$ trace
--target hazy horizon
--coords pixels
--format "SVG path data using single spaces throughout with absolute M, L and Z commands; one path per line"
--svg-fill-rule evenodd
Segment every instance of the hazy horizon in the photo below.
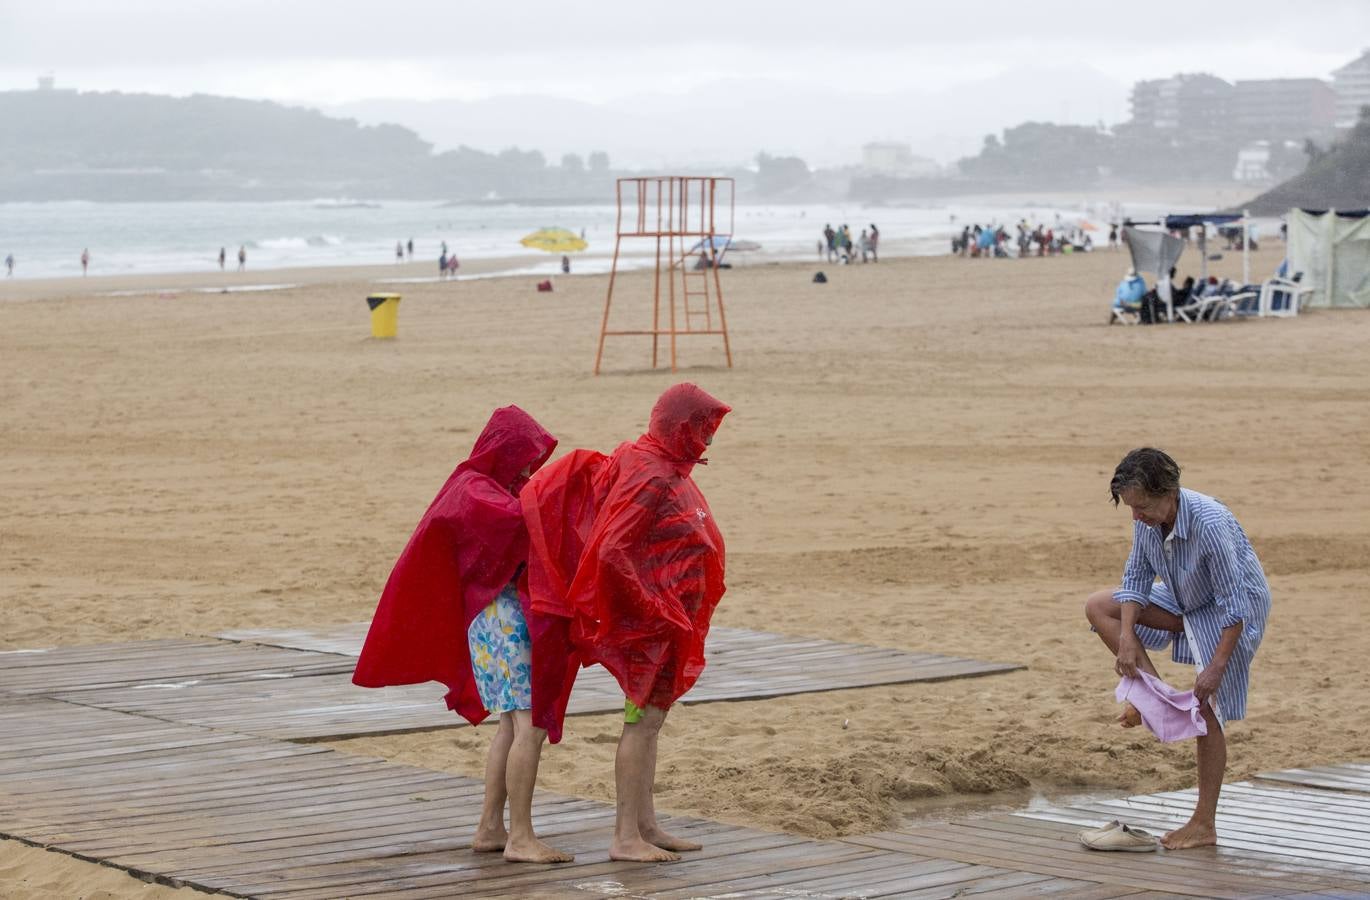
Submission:
M 864 142 L 895 139 L 942 163 L 976 151 L 984 135 L 1029 120 L 1112 125 L 1126 119 L 1131 83 L 1185 71 L 1207 71 L 1224 78 L 1326 77 L 1359 55 L 1370 40 L 1370 3 L 1332 0 L 1304 4 L 1305 14 L 1292 18 L 1285 3 L 1251 0 L 1239 10 L 1167 0 L 1146 8 L 1152 31 L 1124 27 L 1103 11 L 1072 4 L 1027 4 L 997 0 L 933 9 L 911 4 L 865 3 L 856 15 L 833 15 L 833 5 L 810 0 L 748 4 L 713 17 L 661 11 L 613 0 L 575 14 L 543 0 L 502 7 L 413 1 L 379 9 L 356 0 L 282 4 L 248 0 L 229 6 L 169 0 L 134 0 L 114 6 L 88 0 L 7 3 L 0 7 L 0 89 L 31 89 L 39 75 L 53 74 L 60 88 L 179 95 L 207 93 L 307 106 L 373 123 L 388 120 L 411 128 L 442 150 L 462 144 L 489 151 L 511 146 L 542 150 L 553 162 L 562 154 L 606 150 L 618 165 L 738 163 L 760 151 L 799 155 L 815 166 L 856 162 Z

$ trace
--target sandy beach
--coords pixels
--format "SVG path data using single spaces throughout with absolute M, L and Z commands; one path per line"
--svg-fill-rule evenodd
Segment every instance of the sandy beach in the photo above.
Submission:
M 1108 501 L 1108 477 L 1124 451 L 1147 443 L 1165 448 L 1183 465 L 1183 484 L 1226 501 L 1247 531 L 1270 578 L 1275 608 L 1254 668 L 1249 718 L 1230 729 L 1229 781 L 1263 770 L 1370 758 L 1370 637 L 1363 626 L 1370 569 L 1370 315 L 1322 310 L 1296 318 L 1143 329 L 1104 326 L 1127 254 L 1103 252 L 1043 259 L 909 258 L 862 266 L 764 265 L 723 272 L 735 367 L 727 370 L 715 338 L 684 340 L 681 372 L 651 371 L 647 338 L 612 338 L 601 377 L 591 371 L 607 277 L 558 277 L 554 294 L 537 294 L 529 277 L 402 285 L 399 338 L 371 340 L 364 296 L 405 267 L 0 283 L 3 462 L 0 472 L 0 650 L 167 637 L 249 627 L 313 627 L 368 619 L 390 567 L 424 508 L 496 406 L 518 402 L 570 447 L 608 448 L 643 431 L 653 399 L 674 380 L 693 380 L 734 407 L 697 477 L 729 542 L 728 585 L 717 624 L 1027 664 L 1027 670 L 984 678 L 675 708 L 664 730 L 658 808 L 821 837 L 857 833 L 979 802 L 1026 803 L 1035 793 L 1142 792 L 1193 785 L 1193 750 L 1115 728 L 1111 659 L 1082 619 L 1083 597 L 1118 581 L 1131 539 L 1131 518 Z M 93 864 L 3 840 L 0 844 L 0 897 L 162 897 L 174 893 Z M 573 717 L 564 742 L 544 755 L 542 787 L 609 800 L 619 716 Z M 490 729 L 456 728 L 421 734 L 334 742 L 338 749 L 479 776 Z M 617 325 L 643 327 L 651 320 L 644 275 L 629 275 L 616 292 Z M 1253 279 L 1274 271 L 1283 249 L 1273 241 L 1253 256 Z M 271 292 L 191 293 L 189 286 L 297 284 Z M 1241 257 L 1230 253 L 1210 271 L 1239 278 Z M 1161 671 L 1183 685 L 1190 675 L 1167 661 Z M 1198 275 L 1192 251 L 1180 271 Z

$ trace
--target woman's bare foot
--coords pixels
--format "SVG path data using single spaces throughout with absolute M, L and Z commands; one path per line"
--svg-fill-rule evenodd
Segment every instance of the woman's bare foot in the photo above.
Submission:
M 641 829 L 642 837 L 649 843 L 659 848 L 670 851 L 696 851 L 702 849 L 702 844 L 672 835 L 664 831 L 658 826 Z
M 611 844 L 609 855 L 611 860 L 628 861 L 656 862 L 675 861 L 680 859 L 679 854 L 659 847 L 638 836 L 637 840 L 619 841 L 616 837 Z
M 1216 829 L 1211 826 L 1191 821 L 1183 826 L 1164 835 L 1161 839 L 1162 846 L 1169 850 L 1180 850 L 1217 845 Z
M 472 848 L 473 852 L 482 853 L 498 852 L 504 850 L 508 837 L 505 829 L 501 827 L 497 829 L 489 829 L 479 828 L 473 837 Z
M 574 860 L 574 855 L 553 848 L 535 837 L 522 840 L 509 840 L 503 849 L 504 859 L 509 862 L 551 863 L 566 863 Z
M 1142 724 L 1142 719 L 1139 711 L 1130 703 L 1126 703 L 1122 714 L 1118 717 L 1118 721 L 1123 728 L 1132 728 Z

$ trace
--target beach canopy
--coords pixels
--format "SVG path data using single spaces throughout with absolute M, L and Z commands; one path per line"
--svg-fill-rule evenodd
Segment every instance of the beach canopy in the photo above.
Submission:
M 1177 230 L 1190 228 L 1196 225 L 1217 224 L 1228 224 L 1239 221 L 1244 217 L 1240 214 L 1220 213 L 1205 213 L 1203 214 L 1191 214 L 1169 215 L 1165 217 L 1164 223 L 1166 230 Z
M 588 245 L 586 241 L 573 232 L 562 228 L 543 228 L 522 238 L 520 242 L 523 246 L 552 253 L 559 253 L 578 252 L 586 249 Z
M 1234 223 L 1246 223 L 1248 216 L 1244 214 L 1217 212 L 1208 213 L 1180 214 L 1166 215 L 1163 226 L 1168 230 L 1186 230 L 1194 226 L 1227 225 Z M 1207 280 L 1207 229 L 1202 227 L 1198 235 L 1201 271 L 1201 280 Z M 1249 250 L 1247 238 L 1249 234 L 1247 226 L 1243 225 L 1242 251 L 1243 255 L 1243 282 L 1249 281 Z
M 1303 282 L 1313 290 L 1303 305 L 1310 307 L 1370 308 L 1370 220 L 1366 210 L 1342 211 L 1335 210 L 1315 211 L 1292 209 L 1287 216 L 1289 272 L 1303 272 Z
M 1132 257 L 1133 267 L 1137 273 L 1154 275 L 1158 278 L 1167 274 L 1179 259 L 1185 246 L 1184 241 L 1165 232 L 1155 231 L 1143 231 L 1137 228 L 1129 226 L 1124 228 L 1124 235 Z

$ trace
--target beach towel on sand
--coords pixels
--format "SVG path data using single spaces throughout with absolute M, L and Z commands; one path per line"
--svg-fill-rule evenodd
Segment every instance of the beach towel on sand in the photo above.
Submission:
M 1140 671 L 1137 678 L 1123 677 L 1115 691 L 1117 702 L 1130 702 L 1140 713 L 1144 725 L 1163 742 L 1171 742 L 1207 734 L 1207 725 L 1203 718 L 1199 702 L 1191 691 L 1180 691 L 1148 673 Z
M 586 665 L 599 662 L 615 676 L 627 698 L 640 707 L 668 708 L 694 685 L 704 667 L 704 644 L 713 611 L 724 592 L 725 545 L 705 499 L 690 475 L 729 408 L 692 384 L 681 384 L 666 390 L 653 409 L 648 434 L 619 446 L 609 457 L 592 451 L 576 451 L 542 471 L 520 494 L 530 533 L 528 585 L 533 612 L 567 620 L 576 652 Z
M 549 457 L 557 443 L 531 416 L 514 405 L 496 410 L 476 442 L 470 457 L 456 468 L 429 507 L 400 556 L 383 591 L 352 679 L 363 688 L 437 681 L 447 686 L 446 704 L 474 725 L 486 718 L 472 669 L 467 634 L 470 624 L 518 574 L 527 557 L 527 535 L 518 498 L 509 489 L 521 487 L 523 469 L 536 471 Z M 563 621 L 546 622 L 529 610 L 521 577 L 520 599 L 533 641 L 533 718 L 555 744 L 559 739 L 569 685 L 562 682 L 570 649 Z

